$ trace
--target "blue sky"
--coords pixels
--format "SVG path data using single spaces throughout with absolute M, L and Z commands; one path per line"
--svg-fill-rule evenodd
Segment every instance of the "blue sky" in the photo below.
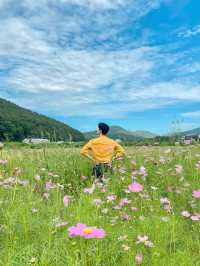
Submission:
M 22 106 L 63 121 L 80 130 L 87 131 L 96 127 L 96 122 L 105 121 L 110 124 L 119 125 L 131 130 L 143 129 L 162 134 L 173 130 L 172 122 L 179 120 L 179 127 L 183 130 L 200 127 L 200 14 L 200 2 L 196 0 L 74 0 L 42 0 L 38 1 L 26 0 L 0 0 L 0 96 L 16 103 Z

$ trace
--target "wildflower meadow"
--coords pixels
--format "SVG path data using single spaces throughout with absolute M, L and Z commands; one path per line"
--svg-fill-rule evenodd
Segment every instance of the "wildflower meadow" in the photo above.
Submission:
M 62 147 L 33 149 L 28 147 L 14 148 L 6 148 L 0 152 L 0 266 L 24 266 L 29 265 L 52 266 L 131 266 L 136 265 L 157 266 L 200 266 L 200 147 L 197 145 L 184 147 L 130 147 L 126 149 L 126 158 L 113 162 L 112 172 L 107 172 L 104 177 L 104 182 L 100 183 L 91 176 L 92 163 L 80 156 L 78 148 L 66 148 Z

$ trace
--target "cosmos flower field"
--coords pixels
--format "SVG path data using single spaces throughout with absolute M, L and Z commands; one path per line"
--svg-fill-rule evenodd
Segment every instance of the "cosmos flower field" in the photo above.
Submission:
M 12 149 L 5 149 L 0 152 L 0 266 L 21 266 L 30 265 L 53 266 L 122 266 L 143 265 L 152 266 L 157 265 L 162 266 L 196 266 L 200 265 L 200 146 L 187 146 L 185 147 L 138 147 L 128 148 L 126 159 L 113 163 L 113 172 L 105 175 L 104 184 L 98 183 L 91 176 L 91 163 L 80 157 L 78 149 L 61 148 L 33 149 L 26 148 Z

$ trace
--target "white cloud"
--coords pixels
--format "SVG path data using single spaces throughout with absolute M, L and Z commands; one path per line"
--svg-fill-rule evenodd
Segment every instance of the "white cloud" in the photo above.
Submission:
M 200 110 L 196 111 L 183 113 L 182 114 L 183 117 L 190 118 L 200 118 Z
M 12 78 L 8 77 L 7 82 L 9 85 L 14 87 L 19 90 L 23 90 L 29 92 L 56 91 L 68 91 L 72 90 L 81 93 L 93 90 L 98 90 L 101 88 L 109 87 L 111 85 L 117 86 L 117 82 L 123 82 L 131 78 L 134 80 L 136 76 L 138 80 L 148 76 L 154 65 L 153 61 L 145 59 L 145 55 L 151 52 L 151 49 L 145 48 L 141 48 L 130 51 L 109 52 L 93 51 L 81 51 L 69 50 L 65 52 L 61 51 L 57 51 L 57 53 L 51 54 L 52 53 L 45 54 L 39 58 L 33 58 L 35 57 L 27 54 L 28 61 L 20 65 L 11 72 Z
M 177 72 L 178 71 L 181 73 L 186 74 L 195 73 L 200 71 L 200 63 L 198 62 L 194 62 L 193 64 L 193 62 L 189 64 L 187 63 L 182 65 L 177 68 Z
M 128 7 L 134 9 L 132 10 L 145 11 L 143 10 L 158 8 L 161 2 L 164 2 L 164 0 L 43 0 L 37 1 L 27 0 L 23 0 L 22 2 L 23 6 L 32 10 L 37 8 L 40 7 L 44 8 L 44 6 L 48 6 L 49 4 L 60 5 L 68 5 L 70 4 L 74 6 L 80 6 L 85 7 L 90 9 L 111 10 L 115 10 Z M 6 0 L 8 1 L 6 2 L 10 1 L 12 0 Z
M 29 55 L 35 58 L 39 57 L 39 53 L 48 53 L 52 49 L 45 41 L 42 32 L 36 30 L 29 25 L 25 19 L 21 18 L 9 18 L 11 19 L 6 19 L 1 22 L 0 27 L 1 36 L 0 41 L 0 55 L 5 56 L 21 58 L 25 58 Z
M 179 124 L 180 128 L 180 131 L 184 132 L 182 131 L 188 131 L 193 129 L 198 128 L 200 127 L 200 124 L 199 123 L 189 122 L 183 122 Z
M 25 0 L 9 8 L 14 2 L 10 0 L 2 2 L 0 7 L 4 9 L 4 16 L 0 21 L 0 30 L 1 34 L 0 43 L 0 70 L 6 73 L 1 76 L 0 95 L 5 95 L 19 104 L 38 111 L 60 114 L 66 116 L 88 116 L 117 117 L 124 116 L 127 112 L 147 110 L 185 101 L 200 101 L 200 87 L 190 79 L 184 81 L 179 77 L 173 77 L 166 79 L 166 73 L 173 69 L 177 59 L 175 55 L 162 53 L 162 47 L 148 47 L 132 48 L 136 44 L 124 45 L 120 38 L 120 34 L 130 17 L 130 12 L 132 21 L 136 21 L 141 17 L 159 6 L 160 1 L 138 0 L 117 1 L 107 0 L 84 0 L 80 1 L 65 0 L 61 1 L 49 0 L 34 1 L 30 0 Z M 72 2 L 80 7 L 72 13 L 70 10 Z M 20 16 L 13 15 L 22 7 L 24 14 Z M 54 8 L 56 3 L 62 5 L 62 12 Z M 14 91 L 15 97 L 11 96 Z
M 198 25 L 190 29 L 187 29 L 183 31 L 179 32 L 178 36 L 181 37 L 187 38 L 195 36 L 199 34 L 200 34 L 200 25 Z
M 124 5 L 124 1 L 122 0 L 60 0 L 61 3 L 68 3 L 75 4 L 88 7 L 90 8 L 94 8 L 111 9 L 115 9 L 119 7 L 121 4 L 122 6 Z

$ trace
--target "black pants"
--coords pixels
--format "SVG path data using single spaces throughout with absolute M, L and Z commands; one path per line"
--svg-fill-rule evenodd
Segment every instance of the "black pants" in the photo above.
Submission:
M 101 179 L 104 175 L 104 173 L 108 173 L 106 172 L 111 171 L 111 166 L 109 164 L 103 163 L 105 164 L 97 164 L 93 169 L 92 175 L 99 179 Z

